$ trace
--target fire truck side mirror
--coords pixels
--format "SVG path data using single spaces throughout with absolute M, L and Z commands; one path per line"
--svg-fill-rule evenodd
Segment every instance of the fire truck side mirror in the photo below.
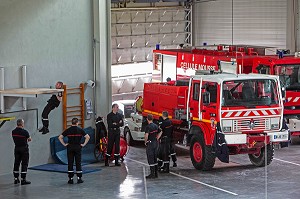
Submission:
M 210 93 L 209 92 L 206 92 L 202 93 L 202 101 L 203 105 L 209 105 L 210 103 Z

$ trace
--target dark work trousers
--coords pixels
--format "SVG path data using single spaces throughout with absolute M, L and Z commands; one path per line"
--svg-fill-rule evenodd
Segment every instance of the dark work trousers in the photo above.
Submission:
M 170 138 L 166 137 L 162 137 L 161 140 L 161 142 L 159 148 L 159 159 L 163 161 L 163 165 L 165 163 L 169 163 L 170 159 L 169 154 L 170 156 Z
M 18 146 L 20 147 L 15 147 L 14 154 L 15 158 L 14 165 L 14 177 L 17 178 L 19 177 L 19 169 L 21 163 L 21 178 L 25 179 L 26 177 L 28 165 L 29 159 L 29 151 L 28 146 Z
M 108 141 L 107 154 L 106 154 L 109 159 L 111 156 L 114 144 L 115 144 L 114 155 L 115 158 L 118 158 L 120 155 L 120 131 L 119 129 L 115 130 L 113 130 L 109 129 L 108 132 Z
M 173 162 L 176 162 L 177 160 L 175 149 L 174 145 L 171 140 L 170 145 L 170 154 Z
M 49 121 L 48 116 L 51 111 L 55 108 L 55 106 L 49 103 L 44 107 L 42 114 L 42 122 L 44 127 L 48 128 L 49 126 Z
M 154 141 L 148 142 L 147 145 L 146 150 L 147 158 L 149 166 L 153 166 L 157 165 L 157 151 L 158 143 L 155 139 Z
M 74 158 L 75 159 L 76 171 L 77 176 L 81 178 L 82 176 L 81 158 L 81 148 L 82 148 L 80 144 L 68 144 L 67 147 L 68 166 L 68 177 L 71 178 L 74 176 L 73 166 L 74 162 Z

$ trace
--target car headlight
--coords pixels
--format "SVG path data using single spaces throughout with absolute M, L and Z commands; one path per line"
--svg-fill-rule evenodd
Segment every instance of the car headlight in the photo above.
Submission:
M 139 127 L 134 127 L 134 131 L 141 131 L 141 128 Z

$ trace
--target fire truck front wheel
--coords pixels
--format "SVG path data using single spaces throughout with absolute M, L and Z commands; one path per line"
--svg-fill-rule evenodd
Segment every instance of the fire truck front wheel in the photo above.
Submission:
M 199 170 L 211 170 L 213 167 L 215 163 L 215 157 L 213 153 L 212 154 L 212 150 L 211 146 L 206 146 L 202 135 L 193 135 L 191 139 L 190 150 L 190 156 L 194 167 Z
M 272 162 L 274 154 L 274 149 L 273 144 L 268 144 L 266 148 L 265 147 L 261 148 L 260 153 L 258 154 L 249 154 L 249 158 L 252 164 L 256 166 L 261 167 L 268 165 Z

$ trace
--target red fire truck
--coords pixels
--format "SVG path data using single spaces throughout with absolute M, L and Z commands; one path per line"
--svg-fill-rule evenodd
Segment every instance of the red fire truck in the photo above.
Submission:
M 238 74 L 242 73 L 246 74 L 251 73 L 278 75 L 282 85 L 286 90 L 286 95 L 284 101 L 284 117 L 292 135 L 296 136 L 300 135 L 300 69 L 300 58 L 298 52 L 293 55 L 288 55 L 282 54 L 282 50 L 278 55 L 266 55 L 266 47 L 241 45 L 216 45 L 212 46 L 206 46 L 199 48 L 180 49 L 168 50 L 154 50 L 154 73 L 153 80 L 166 81 L 167 78 L 174 80 L 187 77 L 194 74 L 196 70 L 221 70 Z
M 145 118 L 148 114 L 152 114 L 157 121 L 161 115 L 162 111 L 168 111 L 170 117 L 175 127 L 175 131 L 182 135 L 180 142 L 186 142 L 190 149 L 190 157 L 195 168 L 201 170 L 210 170 L 214 165 L 216 156 L 219 157 L 220 153 L 217 153 L 218 147 L 225 147 L 227 155 L 242 154 L 249 154 L 250 161 L 257 166 L 262 166 L 269 165 L 273 159 L 274 151 L 273 144 L 288 141 L 288 130 L 282 130 L 283 118 L 283 107 L 280 82 L 278 76 L 251 74 L 252 75 L 222 73 L 220 74 L 209 74 L 193 75 L 186 79 L 182 79 L 165 83 L 145 83 L 143 97 L 143 115 Z

